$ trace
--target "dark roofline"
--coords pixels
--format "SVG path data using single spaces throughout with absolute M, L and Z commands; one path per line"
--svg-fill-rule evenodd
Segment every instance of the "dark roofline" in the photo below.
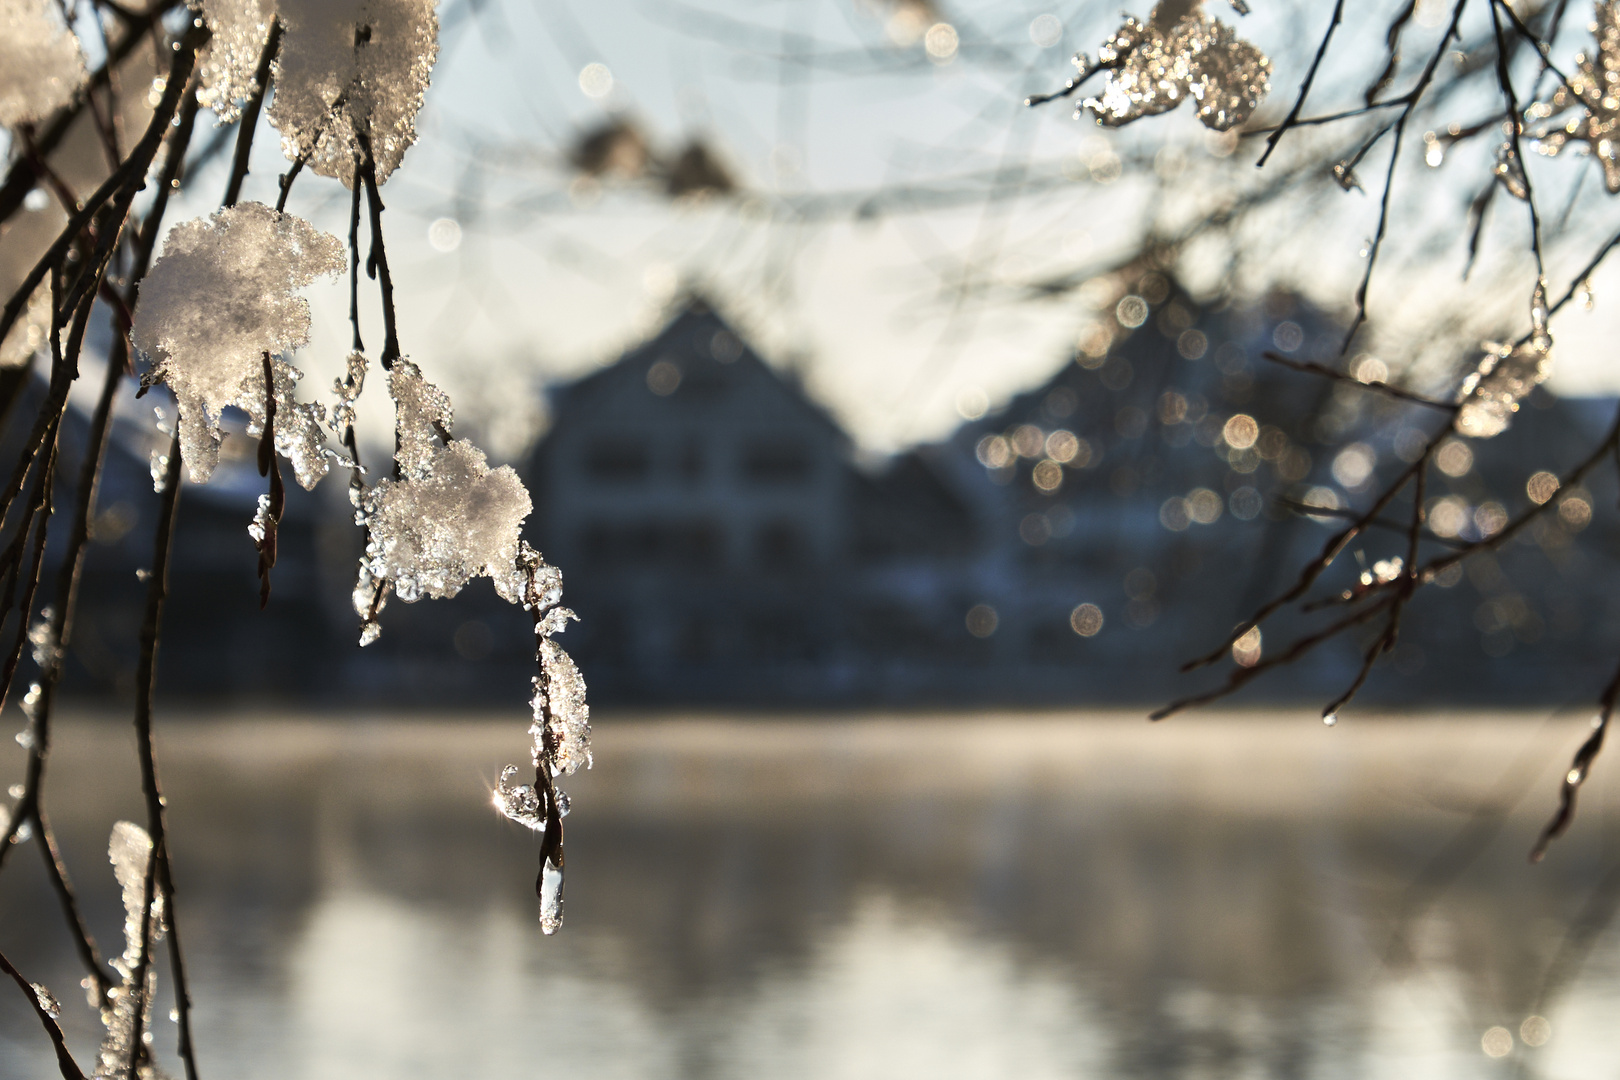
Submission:
M 853 441 L 833 414 L 808 394 L 800 381 L 785 375 L 763 359 L 748 337 L 741 333 L 703 293 L 694 290 L 684 293 L 671 307 L 672 313 L 657 331 L 624 350 L 614 362 L 570 382 L 551 385 L 545 391 L 552 404 L 552 424 L 539 443 L 543 445 L 566 420 L 565 410 L 559 407 L 569 399 L 604 381 L 625 364 L 640 359 L 694 320 L 709 319 L 738 340 L 744 348 L 737 364 L 754 363 L 813 416 L 818 419 L 847 447 Z

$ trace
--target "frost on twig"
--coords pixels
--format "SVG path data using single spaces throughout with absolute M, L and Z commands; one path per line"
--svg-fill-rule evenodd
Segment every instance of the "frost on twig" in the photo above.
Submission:
M 523 606 L 534 618 L 538 675 L 534 678 L 531 756 L 535 772 L 535 785 L 512 785 L 519 769 L 507 766 L 493 795 L 496 808 L 513 821 L 542 834 L 536 889 L 542 930 L 548 935 L 560 928 L 563 915 L 564 849 L 561 819 L 569 812 L 568 797 L 553 784 L 556 777 L 592 766 L 589 715 L 584 680 L 569 655 L 551 639 L 578 616 L 559 605 L 562 587 L 561 573 L 546 563 L 537 551 L 521 542 L 510 581 L 501 593 L 506 596 L 516 587 Z
M 1532 303 L 1532 333 L 1519 344 L 1486 343 L 1486 353 L 1475 370 L 1462 383 L 1458 393 L 1459 409 L 1456 427 L 1460 434 L 1477 438 L 1488 438 L 1499 434 L 1508 427 L 1521 399 L 1550 375 L 1552 339 L 1548 331 L 1548 311 L 1544 282 L 1537 282 Z
M 1202 13 L 1201 0 L 1161 0 L 1145 24 L 1131 16 L 1098 51 L 1097 68 L 1109 71 L 1101 95 L 1083 103 L 1102 126 L 1117 127 L 1148 116 L 1173 110 L 1185 99 L 1193 99 L 1199 119 L 1208 127 L 1222 132 L 1246 121 L 1269 90 L 1270 60 L 1253 45 L 1237 37 L 1232 28 Z
M 210 40 L 199 62 L 200 86 L 197 95 L 199 104 L 214 110 L 221 123 L 232 123 L 240 117 L 242 103 L 258 92 L 257 67 L 268 37 L 276 6 L 274 0 L 199 0 L 192 0 L 211 32 Z
M 9 127 L 37 122 L 69 103 L 88 77 L 78 39 L 63 20 L 61 7 L 53 0 L 5 0 L 0 5 L 0 126 Z
M 239 406 L 260 426 L 267 417 L 262 355 L 284 353 L 308 343 L 310 320 L 307 300 L 292 294 L 322 276 L 343 272 L 343 244 L 303 220 L 257 203 L 244 203 L 175 227 L 168 235 L 164 253 L 143 281 L 132 334 L 133 342 L 154 364 L 142 381 L 147 385 L 162 381 L 174 391 L 179 405 L 181 444 L 193 482 L 206 482 L 218 461 L 221 411 L 227 406 Z M 327 472 L 328 462 L 321 450 L 321 406 L 296 403 L 292 386 L 302 374 L 281 359 L 272 360 L 277 405 L 274 432 L 276 449 L 292 459 L 300 484 L 310 488 Z
M 100 1047 L 95 1073 L 97 1080 L 159 1080 L 162 1076 L 137 1042 L 143 1032 L 148 1031 L 157 973 L 150 961 L 150 950 L 161 938 L 165 928 L 162 895 L 153 885 L 153 845 L 148 832 L 128 820 L 115 823 L 109 843 L 109 857 L 121 890 L 125 913 L 125 951 L 111 962 L 122 977 L 121 985 L 112 989 L 100 1016 L 106 1032 Z
M 278 0 L 286 34 L 272 75 L 278 90 L 269 111 L 270 122 L 282 133 L 283 149 L 289 159 L 305 161 L 317 174 L 336 178 L 352 189 L 357 181 L 356 163 L 369 139 L 379 183 L 385 182 L 416 138 L 415 119 L 423 101 L 438 50 L 438 27 L 434 0 Z
M 1545 156 L 1556 156 L 1572 142 L 1585 143 L 1602 164 L 1606 188 L 1611 194 L 1620 193 L 1620 0 L 1599 0 L 1595 5 L 1595 21 L 1590 27 L 1596 39 L 1597 55 L 1579 54 L 1569 82 L 1558 84 L 1550 104 L 1531 107 L 1545 118 L 1574 108 L 1580 110 L 1578 115 L 1559 126 L 1539 133 L 1533 145 Z

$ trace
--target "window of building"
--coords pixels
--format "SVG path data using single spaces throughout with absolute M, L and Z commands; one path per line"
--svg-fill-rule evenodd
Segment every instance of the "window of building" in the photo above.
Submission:
M 708 571 L 718 567 L 724 554 L 721 532 L 713 522 L 705 520 L 619 523 L 594 523 L 587 526 L 583 535 L 583 552 L 586 559 L 596 565 L 605 567 L 695 571 Z
M 808 545 L 801 529 L 793 523 L 784 521 L 775 521 L 767 524 L 760 529 L 756 537 L 756 557 L 761 568 L 775 572 L 789 571 L 802 567 L 809 559 Z
M 645 480 L 650 470 L 651 460 L 649 449 L 644 442 L 633 438 L 616 437 L 596 440 L 585 449 L 585 472 L 590 479 L 611 484 L 637 483 Z
M 743 457 L 743 474 L 751 482 L 764 485 L 790 485 L 806 483 L 812 473 L 812 461 L 810 451 L 802 442 L 779 440 L 754 442 L 746 446 Z

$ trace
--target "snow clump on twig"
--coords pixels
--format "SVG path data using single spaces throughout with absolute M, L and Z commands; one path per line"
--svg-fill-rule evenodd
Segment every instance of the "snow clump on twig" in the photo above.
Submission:
M 193 482 L 206 482 L 218 462 L 221 434 L 218 420 L 225 406 L 240 406 L 261 426 L 265 418 L 264 353 L 275 356 L 308 344 L 310 324 L 309 305 L 293 292 L 345 268 L 342 242 L 302 220 L 257 203 L 244 203 L 175 227 L 169 234 L 164 251 L 142 283 L 132 334 L 134 345 L 154 362 L 144 384 L 163 382 L 174 391 L 179 405 L 181 445 Z M 326 472 L 326 459 L 318 452 L 319 438 L 301 429 L 319 421 L 320 406 L 296 406 L 292 400 L 292 384 L 301 374 L 280 359 L 274 359 L 277 449 L 293 458 L 300 483 L 309 488 Z
M 533 507 L 528 492 L 510 465 L 490 469 L 484 452 L 466 440 L 449 440 L 449 398 L 422 377 L 416 366 L 403 358 L 393 363 L 389 386 L 396 403 L 399 477 L 382 479 L 365 495 L 363 510 L 370 537 L 363 569 L 374 581 L 390 581 L 394 592 L 407 603 L 425 595 L 436 598 L 453 597 L 475 576 L 490 576 L 501 584 L 511 578 L 519 548 L 519 530 Z
M 1200 0 L 1161 0 L 1144 24 L 1131 16 L 1099 50 L 1097 67 L 1108 71 L 1102 94 L 1083 103 L 1102 126 L 1115 127 L 1174 109 L 1184 100 L 1192 99 L 1201 123 L 1215 131 L 1226 131 L 1246 121 L 1269 90 L 1270 60 L 1253 45 L 1237 37 L 1233 29 L 1203 13 Z M 1083 75 L 1092 70 L 1082 55 L 1074 58 Z
M 8 128 L 39 121 L 71 101 L 88 77 L 78 39 L 63 20 L 60 7 L 52 0 L 0 0 L 0 124 Z
M 369 146 L 378 184 L 386 180 L 416 139 L 415 117 L 421 107 L 438 51 L 438 23 L 433 0 L 278 0 L 285 34 L 272 75 L 277 88 L 269 113 L 270 122 L 281 132 L 284 152 L 290 160 L 303 160 L 317 174 L 338 179 L 351 189 L 357 184 L 356 167 Z
M 206 50 L 199 62 L 200 85 L 196 97 L 200 104 L 214 110 L 222 124 L 235 122 L 241 114 L 241 104 L 259 90 L 256 73 L 275 13 L 275 0 L 203 0 L 196 4 L 211 33 Z

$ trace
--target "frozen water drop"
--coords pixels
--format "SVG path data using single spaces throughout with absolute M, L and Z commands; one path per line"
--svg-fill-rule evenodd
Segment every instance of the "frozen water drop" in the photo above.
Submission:
M 30 984 L 40 1009 L 54 1019 L 60 1017 L 61 1009 L 60 1004 L 51 992 L 44 985 L 37 983 Z
M 552 935 L 560 928 L 563 918 L 563 870 L 557 866 L 548 857 L 542 868 L 539 895 L 539 918 L 543 934 Z
M 12 784 L 8 789 L 8 794 L 11 798 L 16 799 L 22 798 L 26 791 L 24 784 Z
M 1329 712 L 1323 716 L 1323 724 L 1330 727 L 1336 725 L 1338 718 L 1336 713 Z
M 14 737 L 17 744 L 25 750 L 30 749 L 34 746 L 35 738 L 32 728 L 30 727 L 22 730 L 18 731 Z
M 365 647 L 375 642 L 380 637 L 381 629 L 379 624 L 375 621 L 368 621 L 362 625 L 359 641 L 360 646 Z

